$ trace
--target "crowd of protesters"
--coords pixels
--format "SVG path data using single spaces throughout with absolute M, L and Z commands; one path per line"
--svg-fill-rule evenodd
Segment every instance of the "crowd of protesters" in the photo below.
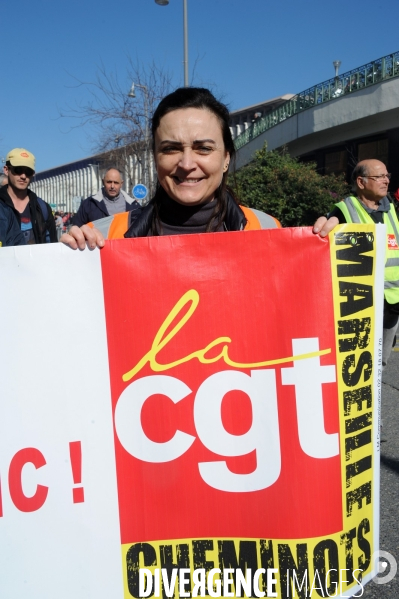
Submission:
M 71 212 L 57 211 L 54 214 L 56 225 L 57 237 L 59 241 L 62 235 L 62 234 L 67 232 L 72 225 L 72 220 L 75 214 Z

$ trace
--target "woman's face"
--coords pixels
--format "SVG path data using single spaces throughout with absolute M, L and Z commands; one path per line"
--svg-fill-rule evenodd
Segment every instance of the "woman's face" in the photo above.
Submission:
M 155 134 L 155 149 L 154 154 L 159 182 L 170 198 L 181 204 L 188 205 L 197 205 L 209 202 L 214 198 L 215 192 L 222 180 L 223 173 L 227 170 L 230 157 L 224 146 L 221 127 L 217 117 L 211 112 L 205 109 L 187 108 L 172 111 L 163 117 Z

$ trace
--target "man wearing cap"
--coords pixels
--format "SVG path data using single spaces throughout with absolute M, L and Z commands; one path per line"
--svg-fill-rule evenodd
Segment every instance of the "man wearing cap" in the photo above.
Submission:
M 50 206 L 28 188 L 35 171 L 35 156 L 24 148 L 15 148 L 7 154 L 4 172 L 8 178 L 8 185 L 0 188 L 0 201 L 10 207 L 14 213 L 27 244 L 37 244 L 57 242 L 57 236 L 54 218 Z

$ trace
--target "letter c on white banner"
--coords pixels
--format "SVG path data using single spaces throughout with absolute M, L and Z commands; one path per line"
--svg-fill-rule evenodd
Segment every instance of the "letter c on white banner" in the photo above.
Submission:
M 147 437 L 142 427 L 141 420 L 141 410 L 146 400 L 153 395 L 157 394 L 166 395 L 175 405 L 191 393 L 191 389 L 184 383 L 176 378 L 163 375 L 155 375 L 141 378 L 133 382 L 123 391 L 118 400 L 115 411 L 115 427 L 119 441 L 128 453 L 141 460 L 154 463 L 163 463 L 176 459 L 185 453 L 194 442 L 195 437 L 177 430 L 174 435 L 169 441 L 161 443 L 155 442 Z

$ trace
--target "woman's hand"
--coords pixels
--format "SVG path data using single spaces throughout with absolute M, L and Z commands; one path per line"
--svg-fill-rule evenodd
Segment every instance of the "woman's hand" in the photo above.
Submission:
M 313 227 L 313 233 L 318 234 L 322 237 L 326 237 L 339 223 L 338 217 L 331 217 L 328 221 L 326 217 L 318 218 Z
M 83 250 L 87 247 L 90 249 L 99 248 L 103 248 L 105 241 L 101 232 L 95 228 L 90 227 L 87 225 L 83 225 L 82 227 L 72 226 L 68 233 L 65 233 L 61 236 L 60 241 L 74 250 L 78 249 Z

